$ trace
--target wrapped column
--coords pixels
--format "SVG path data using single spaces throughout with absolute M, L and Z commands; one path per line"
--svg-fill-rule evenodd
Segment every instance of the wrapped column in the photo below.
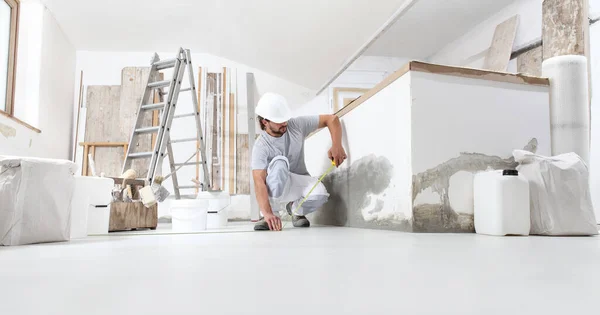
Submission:
M 556 155 L 569 152 L 575 152 L 589 165 L 590 122 L 588 92 L 587 57 L 579 55 L 568 55 L 549 58 L 542 63 L 542 76 L 550 78 L 550 111 L 552 154 Z

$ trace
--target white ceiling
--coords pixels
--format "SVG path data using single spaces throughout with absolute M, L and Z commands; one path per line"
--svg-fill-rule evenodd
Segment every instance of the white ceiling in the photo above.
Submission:
M 424 59 L 434 54 L 445 46 L 466 33 L 471 29 L 516 0 L 420 0 L 406 13 L 382 36 L 366 51 L 365 55 L 397 57 Z
M 312 89 L 316 89 L 343 65 L 345 60 L 363 45 L 405 0 L 300 0 L 294 1 L 288 0 L 43 0 L 77 50 L 112 51 L 168 51 L 181 46 L 189 48 L 194 52 L 204 52 L 251 66 Z

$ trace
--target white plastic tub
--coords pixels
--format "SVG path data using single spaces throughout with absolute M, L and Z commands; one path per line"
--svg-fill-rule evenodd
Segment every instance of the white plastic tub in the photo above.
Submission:
M 229 193 L 223 191 L 213 192 L 207 191 L 199 192 L 196 198 L 198 200 L 204 200 L 208 202 L 208 208 L 207 229 L 214 229 L 223 228 L 227 226 L 228 220 L 228 209 L 231 203 L 230 197 Z
M 207 200 L 189 199 L 183 199 L 181 200 L 175 200 L 171 201 L 171 208 L 170 208 L 172 219 L 172 230 L 175 232 L 193 232 L 207 230 L 207 210 L 209 204 Z
M 111 192 L 114 186 L 114 180 L 109 178 L 79 176 L 75 176 L 75 190 L 71 205 L 71 239 L 79 238 L 83 238 L 90 234 L 104 234 L 108 233 L 109 226 L 110 204 L 112 200 Z
M 499 170 L 479 173 L 474 176 L 474 221 L 476 233 L 482 234 L 502 236 L 507 235 L 529 235 L 530 227 L 530 209 L 529 186 L 527 179 L 515 170 Z
M 88 210 L 87 231 L 87 235 L 103 235 L 109 233 L 110 211 L 110 205 L 99 205 L 101 206 L 90 205 Z

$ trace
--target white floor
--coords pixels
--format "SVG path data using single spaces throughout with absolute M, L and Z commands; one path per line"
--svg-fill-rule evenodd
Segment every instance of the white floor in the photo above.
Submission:
M 0 314 L 176 314 L 484 314 L 600 314 L 600 237 L 562 238 L 536 237 L 490 237 L 474 235 L 417 234 L 329 227 L 312 227 L 308 229 L 287 229 L 282 232 L 247 232 L 183 235 L 142 235 L 102 236 L 66 243 L 0 248 Z

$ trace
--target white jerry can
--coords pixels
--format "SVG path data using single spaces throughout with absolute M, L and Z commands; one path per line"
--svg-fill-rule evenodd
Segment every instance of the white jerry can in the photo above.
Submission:
M 502 236 L 507 235 L 529 235 L 530 227 L 530 203 L 529 184 L 527 179 L 516 170 L 495 170 L 478 173 L 474 177 L 474 222 L 476 233 L 482 234 Z

